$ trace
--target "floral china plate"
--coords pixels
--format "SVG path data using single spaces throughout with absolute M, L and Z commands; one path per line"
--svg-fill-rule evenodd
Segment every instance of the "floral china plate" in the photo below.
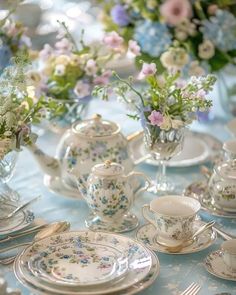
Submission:
M 41 278 L 49 283 L 67 286 L 88 286 L 102 284 L 120 279 L 128 270 L 128 262 L 127 257 L 124 257 L 122 252 L 110 246 L 91 243 L 79 243 L 73 244 L 69 243 L 68 245 L 64 244 L 58 247 L 55 252 L 55 248 L 47 250 L 34 256 L 30 258 L 28 265 L 29 269 L 35 277 Z
M 136 239 L 140 242 L 141 242 L 150 249 L 154 251 L 157 251 L 162 253 L 171 254 L 186 254 L 198 252 L 207 248 L 213 244 L 216 239 L 217 235 L 215 231 L 213 229 L 209 229 L 202 233 L 192 244 L 188 246 L 183 248 L 181 251 L 177 252 L 169 252 L 166 248 L 166 247 L 158 243 L 157 242 L 159 238 L 156 233 L 156 230 L 153 224 L 145 224 L 137 230 L 136 235 Z M 201 221 L 195 221 L 194 224 L 194 229 L 195 231 L 205 223 Z M 170 246 L 174 246 L 172 242 Z M 161 240 L 159 240 L 160 242 L 161 244 Z
M 86 295 L 105 294 L 120 291 L 126 289 L 144 279 L 150 272 L 152 265 L 152 258 L 148 249 L 140 243 L 133 240 L 133 239 L 120 235 L 108 233 L 87 231 L 79 231 L 75 232 L 69 232 L 56 235 L 43 239 L 27 247 L 18 257 L 15 262 L 15 269 L 17 272 L 19 278 L 24 280 L 28 283 L 38 287 L 46 291 L 58 294 L 58 293 L 68 295 Z M 59 286 L 54 283 L 50 283 L 43 278 L 37 276 L 30 270 L 28 262 L 33 255 L 44 255 L 49 252 L 59 253 L 63 250 L 64 251 L 73 244 L 77 252 L 79 249 L 79 245 L 85 243 L 92 243 L 115 248 L 128 258 L 128 270 L 123 279 L 116 282 L 111 281 L 111 283 L 101 284 L 94 286 L 80 286 L 79 288 L 75 286 Z M 72 275 L 78 274 L 72 270 Z M 76 259 L 73 263 L 77 264 Z M 84 267 L 88 269 L 87 265 Z
M 131 295 L 136 294 L 147 288 L 154 283 L 154 282 L 158 276 L 160 271 L 160 266 L 159 261 L 157 257 L 154 253 L 150 251 L 150 253 L 152 260 L 152 266 L 150 271 L 144 279 L 137 283 L 121 291 L 116 292 L 116 295 Z M 41 295 L 45 295 L 45 291 L 47 295 L 58 295 L 58 291 L 54 292 L 50 292 L 47 290 L 43 289 L 38 286 L 36 286 L 26 281 L 22 276 L 19 269 L 19 265 L 15 262 L 14 268 L 14 272 L 16 277 L 20 282 L 23 285 L 34 293 Z
M 21 211 L 13 216 L 13 217 L 3 220 L 0 221 L 0 236 L 12 234 L 14 232 L 19 231 L 29 226 L 34 220 L 34 215 L 31 211 L 27 210 L 21 210 Z M 15 210 L 17 206 L 14 205 L 10 203 L 5 203 L 0 205 L 0 216 L 3 216 L 2 212 L 4 211 L 4 215 L 6 215 L 11 212 Z
M 205 260 L 205 262 L 204 264 L 207 271 L 213 275 L 220 278 L 233 281 L 236 281 L 236 272 L 233 272 L 228 269 L 223 260 L 223 255 L 221 251 L 219 250 L 209 254 Z
M 208 184 L 204 181 L 197 181 L 199 182 L 194 182 L 190 184 L 190 185 L 186 187 L 183 193 L 184 196 L 187 196 L 198 199 L 201 204 L 201 209 L 205 211 L 214 216 L 228 218 L 236 218 L 236 212 L 227 211 L 222 208 L 220 208 L 215 204 L 213 199 L 208 192 L 207 185 Z
M 94 231 L 101 231 L 114 232 L 118 233 L 127 232 L 135 229 L 139 224 L 139 222 L 137 216 L 129 212 L 123 216 L 119 222 L 119 220 L 114 223 L 110 223 L 102 221 L 98 216 L 90 215 L 85 221 L 86 226 L 91 230 Z
M 78 189 L 71 187 L 66 186 L 62 180 L 61 177 L 55 177 L 47 175 L 45 175 L 44 178 L 44 185 L 53 193 L 66 197 L 73 199 L 79 199 L 77 200 L 83 199 Z
M 179 155 L 175 156 L 167 162 L 167 165 L 171 167 L 187 167 L 195 165 L 198 165 L 210 160 L 219 154 L 219 153 L 222 148 L 222 144 L 219 140 L 212 136 L 208 134 L 196 132 L 188 131 L 185 137 L 183 149 Z M 144 161 L 148 164 L 156 166 L 160 165 L 157 160 L 151 159 L 145 149 L 143 138 L 143 134 L 140 134 L 136 139 L 130 142 L 130 146 L 134 160 L 136 164 L 140 163 Z

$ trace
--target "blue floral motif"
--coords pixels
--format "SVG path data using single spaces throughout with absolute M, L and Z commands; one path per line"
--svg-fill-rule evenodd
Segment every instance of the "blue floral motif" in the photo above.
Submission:
M 210 20 L 204 20 L 203 22 L 203 26 L 201 29 L 205 39 L 207 39 L 211 40 L 214 45 L 223 51 L 227 51 L 236 49 L 236 19 L 233 14 L 232 15 L 229 11 L 223 10 L 217 10 L 216 15 L 211 17 Z
M 171 44 L 172 40 L 171 39 L 171 34 L 170 34 L 167 26 L 158 22 L 152 22 L 148 20 L 146 20 L 138 23 L 135 29 L 134 36 L 134 37 L 137 41 L 141 47 L 143 52 L 147 53 L 153 57 L 158 57 L 163 52 L 168 49 L 168 48 Z

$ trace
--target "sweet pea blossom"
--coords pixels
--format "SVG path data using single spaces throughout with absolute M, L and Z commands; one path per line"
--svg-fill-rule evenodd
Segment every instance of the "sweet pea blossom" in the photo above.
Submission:
M 64 38 L 55 43 L 55 48 L 61 53 L 66 53 L 70 52 L 72 48 L 72 44 L 71 43 L 67 38 Z
M 74 92 L 78 98 L 82 98 L 87 96 L 90 95 L 90 87 L 88 83 L 84 83 L 83 81 L 78 81 L 75 86 L 74 88 Z
M 156 65 L 157 64 L 153 63 L 147 64 L 149 63 L 143 63 L 141 71 L 138 76 L 139 81 L 140 80 L 143 79 L 147 77 L 155 74 L 157 70 Z
M 111 15 L 113 22 L 119 26 L 123 27 L 128 25 L 130 21 L 130 18 L 124 6 L 120 4 L 116 4 L 111 10 Z
M 45 44 L 43 49 L 39 52 L 39 55 L 40 59 L 45 60 L 47 60 L 53 53 L 53 49 L 49 44 Z
M 148 117 L 148 118 L 151 123 L 151 125 L 156 126 L 154 125 L 158 126 L 162 126 L 161 125 L 163 122 L 164 118 L 162 114 L 161 113 L 161 112 L 154 110 L 153 110 L 149 116 Z
M 174 26 L 178 24 L 182 21 L 187 18 L 189 18 L 192 16 L 192 12 L 191 5 L 188 0 L 167 0 L 160 6 L 160 10 L 161 14 L 164 18 L 167 23 Z
M 111 78 L 112 72 L 109 70 L 108 70 L 104 72 L 103 71 L 102 75 L 96 77 L 93 82 L 96 85 L 104 85 L 108 84 L 109 80 L 110 76 Z
M 104 36 L 103 41 L 107 46 L 113 49 L 117 50 L 118 48 L 118 51 L 121 47 L 124 41 L 124 39 L 120 36 L 119 35 L 117 32 L 113 31 L 109 33 Z
M 133 40 L 129 40 L 128 44 L 128 48 L 131 53 L 136 56 L 140 55 L 141 53 L 140 54 L 141 49 L 137 42 L 138 41 Z
M 89 59 L 86 64 L 85 69 L 86 74 L 90 76 L 94 76 L 97 73 L 98 69 L 96 62 L 94 59 Z

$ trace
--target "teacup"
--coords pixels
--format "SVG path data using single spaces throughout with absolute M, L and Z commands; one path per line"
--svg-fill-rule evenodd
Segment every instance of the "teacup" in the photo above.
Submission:
M 235 272 L 236 272 L 236 239 L 226 240 L 221 246 L 221 248 L 223 255 L 223 260 L 226 265 L 230 271 Z
M 200 203 L 196 200 L 192 198 L 176 195 L 168 195 L 156 199 L 151 201 L 149 205 L 144 205 L 142 211 L 144 218 L 152 224 L 154 225 L 157 230 L 158 235 L 164 239 L 173 240 L 182 240 L 190 238 L 193 233 L 193 226 L 196 216 L 199 211 L 201 207 Z M 149 216 L 151 212 L 152 217 Z

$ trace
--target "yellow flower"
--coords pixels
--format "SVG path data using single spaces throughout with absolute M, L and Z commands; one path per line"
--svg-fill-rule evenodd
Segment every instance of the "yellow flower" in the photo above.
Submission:
M 198 54 L 200 58 L 205 59 L 209 59 L 213 57 L 215 53 L 215 48 L 213 43 L 209 40 L 204 40 L 202 44 L 199 45 L 198 50 Z
M 177 47 L 179 48 L 171 48 L 167 51 L 162 54 L 160 58 L 161 62 L 165 68 L 170 69 L 174 69 L 178 70 L 188 63 L 189 59 L 189 57 L 185 49 L 183 48 Z
M 70 63 L 70 59 L 69 56 L 65 55 L 59 55 L 61 56 L 56 57 L 55 61 L 55 65 L 60 65 L 58 64 L 66 66 L 67 65 Z

